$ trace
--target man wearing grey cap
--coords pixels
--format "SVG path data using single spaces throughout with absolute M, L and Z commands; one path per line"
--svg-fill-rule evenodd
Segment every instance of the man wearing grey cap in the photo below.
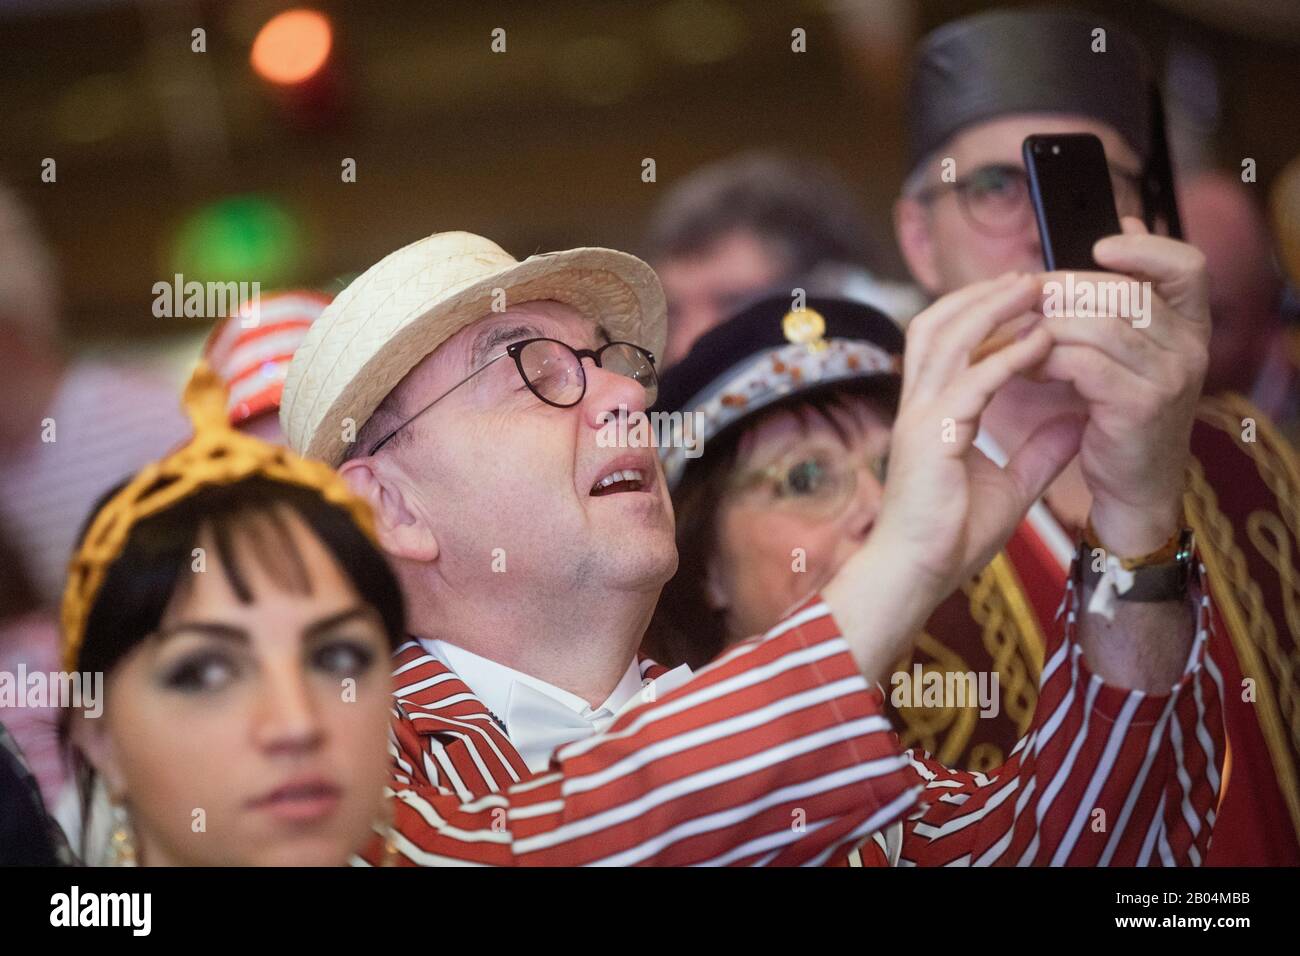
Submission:
M 1119 214 L 1129 235 L 1151 230 L 1178 238 L 1179 222 L 1159 95 L 1145 54 L 1133 36 L 1087 13 L 1052 8 L 988 12 L 943 25 L 921 41 L 908 99 L 910 171 L 894 210 L 897 240 L 915 279 L 931 296 L 941 296 L 1012 270 L 1041 270 L 1042 253 L 1021 155 L 1022 141 L 1030 134 L 1092 133 L 1104 146 Z M 1220 613 L 1210 653 L 1224 684 L 1230 758 L 1209 863 L 1300 864 L 1300 786 L 1296 781 L 1300 731 L 1286 717 L 1286 701 L 1300 698 L 1299 675 L 1289 664 L 1300 636 L 1290 627 L 1282 596 L 1292 591 L 1287 568 L 1300 558 L 1293 520 L 1276 545 L 1247 530 L 1247 519 L 1288 527 L 1288 511 L 1277 504 L 1295 495 L 1295 460 L 1264 415 L 1237 396 L 1200 402 L 1185 486 L 1182 473 L 1166 473 L 1161 486 L 1118 487 L 1098 467 L 1105 441 L 1088 442 L 1032 508 L 1005 551 L 1023 586 L 1011 599 L 1048 609 L 1082 535 L 1134 568 L 1184 523 L 1194 529 Z M 1162 338 L 1158 317 L 1149 329 L 1132 328 L 1124 319 L 1047 318 L 1056 338 L 1075 344 L 1045 366 L 1046 376 L 1012 378 L 997 391 L 981 419 L 977 445 L 997 461 L 1017 454 L 1037 428 L 1058 418 L 1134 400 L 1161 381 L 1187 388 L 1190 355 Z M 1125 502 L 1123 522 L 1097 520 L 1117 502 Z M 1154 427 L 1146 440 L 1154 447 L 1171 436 Z M 1105 239 L 1096 252 L 1133 239 Z

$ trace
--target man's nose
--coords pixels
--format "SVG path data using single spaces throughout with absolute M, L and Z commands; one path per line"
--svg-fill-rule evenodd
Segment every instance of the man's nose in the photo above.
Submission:
M 323 739 L 323 730 L 311 688 L 298 662 L 286 662 L 268 667 L 258 687 L 253 723 L 254 742 L 262 750 L 269 753 L 299 753 L 309 751 L 320 745 Z
M 596 366 L 592 363 L 584 362 L 587 386 L 583 403 L 584 413 L 590 426 L 598 429 L 607 423 L 609 415 L 619 416 L 636 412 L 645 412 L 647 407 L 647 395 L 645 387 L 631 377 Z

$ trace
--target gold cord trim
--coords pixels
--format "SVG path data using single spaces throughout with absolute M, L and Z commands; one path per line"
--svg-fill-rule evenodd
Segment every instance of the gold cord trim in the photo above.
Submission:
M 1009 716 L 1016 721 L 1019 735 L 1026 733 L 1033 719 L 1038 697 L 1037 686 L 1042 671 L 1045 639 L 1036 614 L 1029 603 L 1019 577 L 1005 552 L 1000 552 L 976 578 L 964 588 L 969 598 L 972 618 L 982 626 L 982 639 L 1003 684 L 1003 704 Z
M 1200 556 L 1207 568 L 1213 598 L 1224 620 L 1244 676 L 1253 678 L 1256 686 L 1258 718 L 1294 828 L 1300 835 L 1300 789 L 1280 709 L 1266 667 L 1260 658 L 1260 648 L 1272 648 L 1278 653 L 1278 636 L 1257 583 L 1250 578 L 1245 556 L 1235 541 L 1231 523 L 1218 507 L 1216 495 L 1206 480 L 1202 466 L 1193 458 L 1189 465 L 1185 503 L 1188 520 L 1197 536 Z M 1224 687 L 1224 693 L 1239 693 L 1239 688 Z

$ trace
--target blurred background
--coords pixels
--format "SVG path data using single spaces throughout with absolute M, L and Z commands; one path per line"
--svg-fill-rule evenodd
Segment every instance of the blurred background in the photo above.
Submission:
M 650 256 L 668 285 L 674 257 L 653 255 L 667 219 L 696 231 L 758 204 L 714 190 L 711 204 L 699 202 L 700 167 L 759 149 L 787 158 L 759 168 L 760 192 L 786 203 L 782 224 L 811 260 L 849 266 L 839 282 L 907 281 L 892 235 L 890 208 L 905 175 L 902 104 L 913 47 L 934 26 L 995 5 L 967 0 L 571 0 L 562 4 L 520 0 L 328 0 L 304 5 L 265 0 L 0 0 L 0 517 L 0 670 L 57 668 L 56 606 L 79 527 L 104 489 L 175 445 L 189 430 L 178 409 L 178 387 L 209 333 L 214 316 L 155 315 L 157 282 L 260 283 L 262 297 L 288 287 L 332 294 L 388 252 L 433 232 L 460 228 L 489 236 L 514 255 L 601 244 Z M 1133 30 L 1146 44 L 1164 87 L 1179 180 L 1222 169 L 1183 210 L 1189 236 L 1207 252 L 1223 386 L 1249 393 L 1300 442 L 1300 325 L 1294 292 L 1300 273 L 1300 2 L 1289 0 L 1082 0 L 1074 4 Z M 273 412 L 292 349 L 325 301 L 315 294 L 284 298 L 249 334 L 232 320 L 207 353 L 232 386 L 232 420 L 277 431 Z M 759 288 L 801 263 L 776 261 L 751 235 L 747 253 L 678 256 L 714 284 L 687 310 L 675 296 L 673 327 L 698 331 L 725 316 L 742 283 Z M 65 773 L 50 712 L 5 713 L 53 807 Z M 903 320 L 921 304 L 915 291 L 891 285 L 892 313 Z M 1253 161 L 1253 182 L 1240 181 L 1244 159 Z
M 785 3 L 697 0 L 454 3 L 405 0 L 302 5 L 255 0 L 0 0 L 0 176 L 33 211 L 54 252 L 61 287 L 63 331 L 76 347 L 129 349 L 178 363 L 194 357 L 209 320 L 154 317 L 152 286 L 178 272 L 198 281 L 259 280 L 263 289 L 300 285 L 337 293 L 346 279 L 397 247 L 434 231 L 459 228 L 488 234 L 516 256 L 577 245 L 607 245 L 636 252 L 656 198 L 699 165 L 757 146 L 827 163 L 849 183 L 879 241 L 878 273 L 902 278 L 888 210 L 904 174 L 900 104 L 909 54 L 919 36 L 940 23 L 995 4 L 925 0 L 793 0 Z M 1140 33 L 1163 72 L 1180 168 L 1239 167 L 1242 156 L 1255 158 L 1263 203 L 1300 150 L 1300 4 L 1265 0 L 1078 2 Z M 791 52 L 793 29 L 806 30 L 807 53 Z M 42 161 L 55 159 L 57 182 L 42 182 Z M 642 182 L 643 159 L 655 159 L 656 182 Z M 355 182 L 343 182 L 343 160 L 356 160 Z M 496 28 L 504 29 L 505 52 L 492 51 Z

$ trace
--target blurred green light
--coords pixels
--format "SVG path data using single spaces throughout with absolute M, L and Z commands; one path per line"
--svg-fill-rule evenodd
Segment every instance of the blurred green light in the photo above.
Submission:
M 301 233 L 293 217 L 275 201 L 255 196 L 227 198 L 197 211 L 182 224 L 171 249 L 170 270 L 183 275 L 186 281 L 194 280 L 202 282 L 259 281 L 266 287 L 288 283 L 299 265 Z

